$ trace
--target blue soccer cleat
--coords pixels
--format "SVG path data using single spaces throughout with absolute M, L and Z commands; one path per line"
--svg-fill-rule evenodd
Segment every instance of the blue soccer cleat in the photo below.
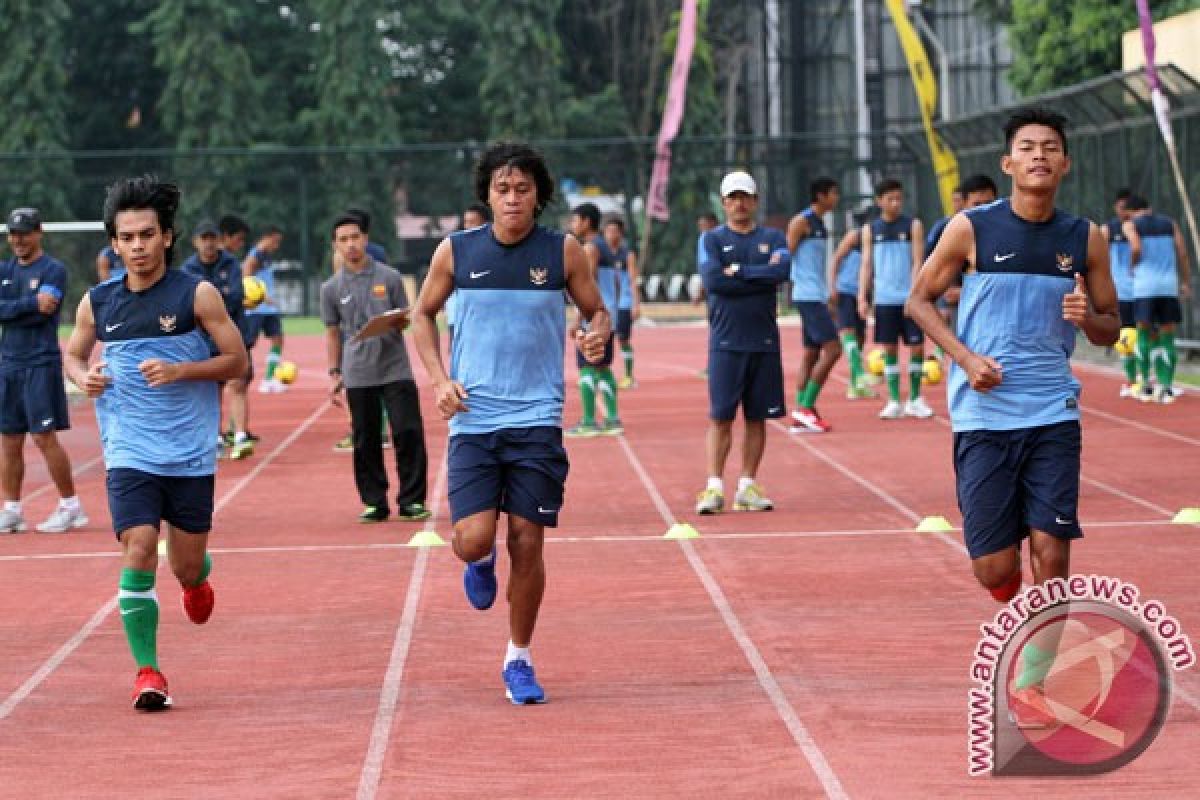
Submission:
M 541 686 L 537 683 L 532 665 L 521 659 L 515 659 L 507 663 L 502 673 L 506 688 L 506 696 L 514 705 L 537 704 L 544 703 L 546 699 L 544 691 Z
M 497 592 L 497 581 L 495 572 L 496 562 L 496 548 L 493 546 L 491 562 L 485 565 L 470 563 L 466 564 L 463 577 L 464 587 L 467 598 L 473 607 L 478 610 L 486 610 L 493 605 Z

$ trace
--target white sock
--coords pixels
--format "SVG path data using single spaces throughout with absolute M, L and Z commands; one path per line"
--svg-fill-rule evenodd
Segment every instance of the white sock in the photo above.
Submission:
M 715 490 L 719 492 L 723 492 L 723 482 L 721 477 L 715 476 L 710 476 L 707 481 L 706 489 Z
M 78 511 L 81 507 L 80 501 L 77 495 L 69 497 L 65 497 L 61 499 L 59 504 L 61 508 L 73 511 Z
M 755 479 L 752 477 L 743 475 L 739 478 L 738 485 L 738 491 L 742 492 L 755 483 Z
M 494 562 L 495 554 L 494 550 L 484 557 L 475 561 L 471 562 L 472 563 L 479 566 L 486 566 L 491 564 Z
M 504 663 L 505 666 L 515 660 L 522 660 L 531 666 L 533 665 L 529 647 L 522 648 L 516 647 L 511 640 L 508 643 Z
M 13 512 L 17 513 L 21 513 L 22 507 L 20 501 L 6 501 L 4 504 L 4 510 Z
M 247 434 L 243 431 L 236 431 L 234 438 L 235 443 L 239 443 L 247 440 Z

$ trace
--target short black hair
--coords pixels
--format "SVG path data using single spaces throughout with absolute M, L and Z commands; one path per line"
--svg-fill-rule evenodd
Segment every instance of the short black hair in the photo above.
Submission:
M 899 180 L 892 178 L 886 178 L 878 183 L 875 188 L 874 193 L 874 197 L 880 197 L 892 191 L 903 190 L 903 185 Z
M 1148 201 L 1145 197 L 1135 194 L 1131 194 L 1126 200 L 1125 206 L 1128 211 L 1137 211 L 1149 209 L 1150 205 Z
M 165 262 L 168 267 L 172 261 L 176 237 L 175 218 L 180 204 L 181 192 L 175 184 L 163 181 L 152 175 L 144 175 L 117 181 L 108 188 L 104 204 L 103 213 L 105 228 L 110 239 L 116 238 L 115 219 L 118 213 L 125 211 L 155 210 L 160 230 L 164 233 L 171 232 L 171 244 L 166 248 Z
M 1005 143 L 1005 152 L 1009 152 L 1016 135 L 1021 128 L 1031 125 L 1038 125 L 1048 127 L 1054 130 L 1058 135 L 1062 144 L 1064 156 L 1069 153 L 1065 129 L 1068 123 L 1067 117 L 1055 111 L 1041 107 L 1030 107 L 1016 111 L 1010 116 L 1004 127 Z
M 1114 202 L 1126 201 L 1133 196 L 1133 191 L 1127 187 L 1122 187 L 1117 190 L 1114 197 Z
M 702 211 L 697 216 L 697 220 L 702 219 L 706 220 L 715 224 L 719 222 L 717 215 L 711 211 Z
M 515 169 L 529 175 L 534 181 L 537 194 L 535 209 L 535 218 L 539 216 L 552 201 L 554 193 L 554 182 L 542 154 L 527 144 L 502 141 L 493 144 L 483 151 L 475 165 L 474 180 L 477 200 L 487 206 L 490 186 L 493 174 L 497 169 L 506 168 Z
M 959 188 L 964 196 L 977 192 L 989 191 L 996 195 L 999 194 L 998 187 L 991 177 L 985 174 L 976 174 L 970 176 L 962 181 Z
M 829 177 L 820 177 L 810 183 L 810 198 L 813 202 L 817 201 L 819 196 L 839 187 L 839 185 L 837 181 Z
M 578 205 L 572 210 L 572 214 L 588 221 L 593 230 L 598 230 L 601 216 L 598 207 L 594 204 L 589 202 Z
M 624 234 L 625 228 L 625 224 L 623 219 L 618 216 L 609 216 L 604 222 L 604 227 L 611 225 L 616 225 Z
M 355 209 L 349 209 L 339 214 L 334 220 L 330 228 L 331 236 L 335 236 L 338 228 L 344 225 L 353 224 L 364 234 L 369 233 L 368 227 L 364 222 L 361 213 Z
M 347 208 L 344 213 L 359 217 L 360 221 L 360 229 L 365 233 L 369 233 L 371 221 L 371 216 L 368 211 L 358 208 Z
M 482 216 L 485 221 L 491 221 L 491 210 L 485 203 L 475 202 L 468 205 L 464 212 L 475 212 Z
M 227 236 L 232 236 L 241 233 L 249 233 L 249 226 L 240 216 L 229 214 L 221 217 L 217 224 L 221 234 Z

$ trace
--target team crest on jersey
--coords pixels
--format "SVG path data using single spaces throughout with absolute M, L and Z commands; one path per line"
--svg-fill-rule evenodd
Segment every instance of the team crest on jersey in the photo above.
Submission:
M 160 315 L 159 319 L 160 325 L 160 329 L 165 333 L 171 333 L 175 331 L 177 322 L 177 317 L 174 315 Z
M 1056 256 L 1057 265 L 1059 270 L 1063 272 L 1068 272 L 1072 271 L 1074 264 L 1074 260 L 1072 256 L 1066 254 L 1058 253 Z
M 31 278 L 29 288 L 32 290 L 37 290 L 40 281 L 36 278 Z
M 765 242 L 758 244 L 758 249 L 760 253 L 765 255 L 770 252 L 770 245 Z
M 529 271 L 530 277 L 530 281 L 536 286 L 540 286 L 544 285 L 548 282 L 549 274 L 549 269 L 544 267 L 531 267 Z
M 907 240 L 908 236 L 909 235 L 905 232 L 900 232 L 898 235 L 899 240 L 903 241 Z
M 385 284 L 374 284 L 372 287 L 372 293 L 374 297 L 381 298 L 386 298 L 387 292 Z

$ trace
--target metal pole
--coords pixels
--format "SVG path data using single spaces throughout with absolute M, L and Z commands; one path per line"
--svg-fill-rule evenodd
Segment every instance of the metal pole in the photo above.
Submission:
M 867 165 L 871 160 L 870 123 L 870 113 L 866 96 L 866 61 L 864 0 L 854 0 L 854 41 L 855 87 L 857 99 L 857 122 L 856 155 L 859 161 L 859 190 L 861 195 L 869 198 L 872 194 L 871 180 Z

